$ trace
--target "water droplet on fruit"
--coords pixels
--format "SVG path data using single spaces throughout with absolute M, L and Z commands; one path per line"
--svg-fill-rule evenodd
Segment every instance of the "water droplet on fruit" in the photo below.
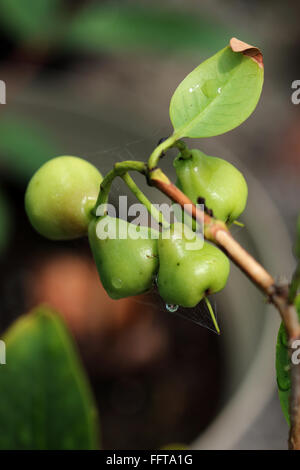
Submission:
M 121 288 L 121 287 L 123 283 L 121 279 L 117 278 L 113 278 L 112 281 L 113 286 L 117 289 L 120 288 Z
M 166 308 L 169 312 L 173 313 L 177 311 L 179 307 L 178 305 L 172 304 L 166 304 Z

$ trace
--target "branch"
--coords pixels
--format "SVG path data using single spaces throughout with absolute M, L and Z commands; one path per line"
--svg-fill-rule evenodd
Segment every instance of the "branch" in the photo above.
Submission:
M 213 218 L 199 210 L 187 196 L 175 186 L 159 168 L 156 168 L 148 174 L 148 183 L 156 187 L 173 201 L 180 205 L 187 213 L 200 223 L 204 220 L 204 237 L 220 247 L 228 256 L 268 298 L 268 301 L 276 307 L 283 321 L 288 337 L 290 347 L 293 341 L 300 338 L 300 326 L 297 313 L 294 305 L 288 300 L 290 299 L 288 286 L 282 286 L 276 285 L 275 281 L 271 275 L 235 240 L 224 223 Z M 289 449 L 300 450 L 300 367 L 291 363 L 291 374 L 292 386 L 290 402 L 290 408 L 291 424 L 289 440 Z M 296 273 L 293 279 L 298 281 L 298 276 L 299 272 Z

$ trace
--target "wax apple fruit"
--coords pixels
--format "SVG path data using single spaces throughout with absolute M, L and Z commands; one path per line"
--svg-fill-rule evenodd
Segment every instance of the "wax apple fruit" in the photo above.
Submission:
M 228 162 L 220 158 L 209 156 L 198 150 L 191 150 L 191 157 L 183 160 L 180 155 L 175 158 L 174 165 L 177 176 L 177 185 L 195 204 L 204 197 L 206 207 L 212 210 L 214 217 L 227 223 L 231 223 L 238 218 L 246 206 L 248 191 L 246 182 L 241 172 Z
M 220 291 L 226 284 L 230 269 L 229 259 L 216 247 L 205 241 L 202 248 L 194 249 L 187 249 L 191 246 L 191 231 L 186 227 L 184 232 L 180 223 L 176 223 L 169 229 L 165 233 L 165 239 L 161 234 L 158 244 L 159 263 L 158 282 L 158 288 L 161 296 L 167 304 L 171 304 L 180 305 L 184 307 L 195 307 L 205 295 L 211 294 Z
M 87 234 L 88 229 L 88 225 L 92 217 L 90 213 L 96 202 L 102 179 L 100 172 L 90 163 L 80 158 L 71 156 L 61 156 L 50 160 L 43 165 L 33 176 L 28 185 L 25 196 L 25 208 L 30 221 L 34 228 L 42 235 L 50 239 L 55 240 L 73 239 Z
M 89 226 L 89 241 L 93 255 L 100 277 L 101 281 L 109 296 L 114 299 L 119 299 L 125 297 L 142 294 L 147 291 L 152 287 L 154 278 L 158 268 L 157 238 L 159 234 L 147 227 L 137 227 L 123 220 L 106 216 L 101 218 L 93 220 Z M 131 229 L 140 233 L 144 238 L 133 239 L 130 235 Z M 150 237 L 156 236 L 156 240 Z

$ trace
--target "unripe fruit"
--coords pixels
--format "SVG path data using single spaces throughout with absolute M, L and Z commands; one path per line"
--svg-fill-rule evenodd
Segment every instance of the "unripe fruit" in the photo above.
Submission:
M 191 157 L 183 160 L 180 155 L 175 158 L 174 165 L 177 176 L 177 185 L 192 201 L 195 204 L 204 197 L 206 207 L 212 210 L 214 217 L 227 223 L 231 223 L 238 218 L 246 206 L 248 191 L 246 182 L 241 172 L 228 162 L 220 158 L 209 156 L 198 150 L 191 150 Z
M 109 296 L 114 299 L 118 299 L 141 294 L 152 288 L 153 280 L 158 268 L 157 237 L 158 239 L 159 233 L 147 227 L 138 227 L 123 220 L 110 217 L 111 216 L 105 216 L 98 219 L 94 219 L 89 226 L 89 242 L 100 277 L 102 283 Z M 145 238 L 132 239 L 130 235 L 131 228 L 141 234 Z M 151 238 L 151 232 L 156 234 L 156 239 Z M 112 235 L 117 238 L 111 238 Z
M 53 240 L 61 240 L 74 239 L 86 235 L 88 230 L 88 225 L 92 217 L 91 211 L 96 202 L 100 187 L 102 177 L 98 169 L 88 162 L 80 158 L 71 156 L 61 156 L 50 160 L 43 165 L 33 176 L 28 185 L 25 196 L 25 208 L 29 219 L 34 228 L 42 235 Z
M 181 223 L 175 223 L 165 234 L 166 239 L 161 236 L 158 242 L 159 265 L 158 280 L 158 288 L 161 296 L 167 304 L 173 304 L 185 307 L 195 307 L 205 295 L 211 294 L 219 291 L 225 287 L 229 274 L 230 268 L 229 259 L 216 247 L 204 241 L 202 248 L 190 250 L 191 238 L 192 233 L 186 226 L 184 234 Z

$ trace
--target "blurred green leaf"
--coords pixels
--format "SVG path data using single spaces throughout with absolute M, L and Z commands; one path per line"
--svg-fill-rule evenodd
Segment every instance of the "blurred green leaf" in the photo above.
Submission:
M 0 257 L 3 252 L 9 240 L 9 237 L 12 220 L 9 208 L 8 203 L 3 193 L 0 190 Z
M 146 50 L 162 53 L 181 53 L 186 55 L 193 51 L 199 52 L 201 48 L 209 51 L 219 49 L 224 42 L 224 37 L 230 38 L 229 30 L 225 25 L 219 24 L 203 15 L 199 16 L 193 12 L 182 11 L 178 8 L 169 9 L 155 5 L 142 5 L 111 2 L 105 5 L 94 4 L 82 9 L 70 23 L 66 31 L 65 44 L 70 48 L 77 48 L 82 50 L 95 52 L 104 51 L 126 51 L 137 52 Z
M 57 155 L 58 152 L 46 130 L 39 124 L 20 118 L 16 118 L 12 116 L 1 117 L 0 124 L 0 167 L 1 171 L 6 170 L 20 178 L 29 179 L 32 175 L 43 163 Z
M 290 360 L 288 350 L 288 341 L 285 329 L 282 322 L 279 329 L 277 340 L 276 351 L 276 367 L 277 383 L 280 402 L 283 413 L 289 425 L 290 424 L 289 411 L 289 399 L 291 387 L 290 370 Z M 300 295 L 295 299 L 295 304 L 298 314 L 300 320 Z
M 175 91 L 170 104 L 170 116 L 177 138 L 186 137 L 209 137 L 219 135 L 235 128 L 248 118 L 255 108 L 261 93 L 263 82 L 263 68 L 251 58 L 239 52 L 233 52 L 229 45 L 202 63 L 183 80 Z
M 98 434 L 96 409 L 86 377 L 78 358 L 72 341 L 60 317 L 48 308 L 41 306 L 32 312 L 18 319 L 9 330 L 4 338 L 6 346 L 6 364 L 0 366 L 0 388 L 1 392 L 0 409 L 0 449 L 93 449 L 97 447 Z
M 20 39 L 24 40 L 38 37 L 39 41 L 55 31 L 60 16 L 62 3 L 61 0 L 1 0 L 0 5 L 0 12 L 1 24 L 6 30 L 15 34 Z

